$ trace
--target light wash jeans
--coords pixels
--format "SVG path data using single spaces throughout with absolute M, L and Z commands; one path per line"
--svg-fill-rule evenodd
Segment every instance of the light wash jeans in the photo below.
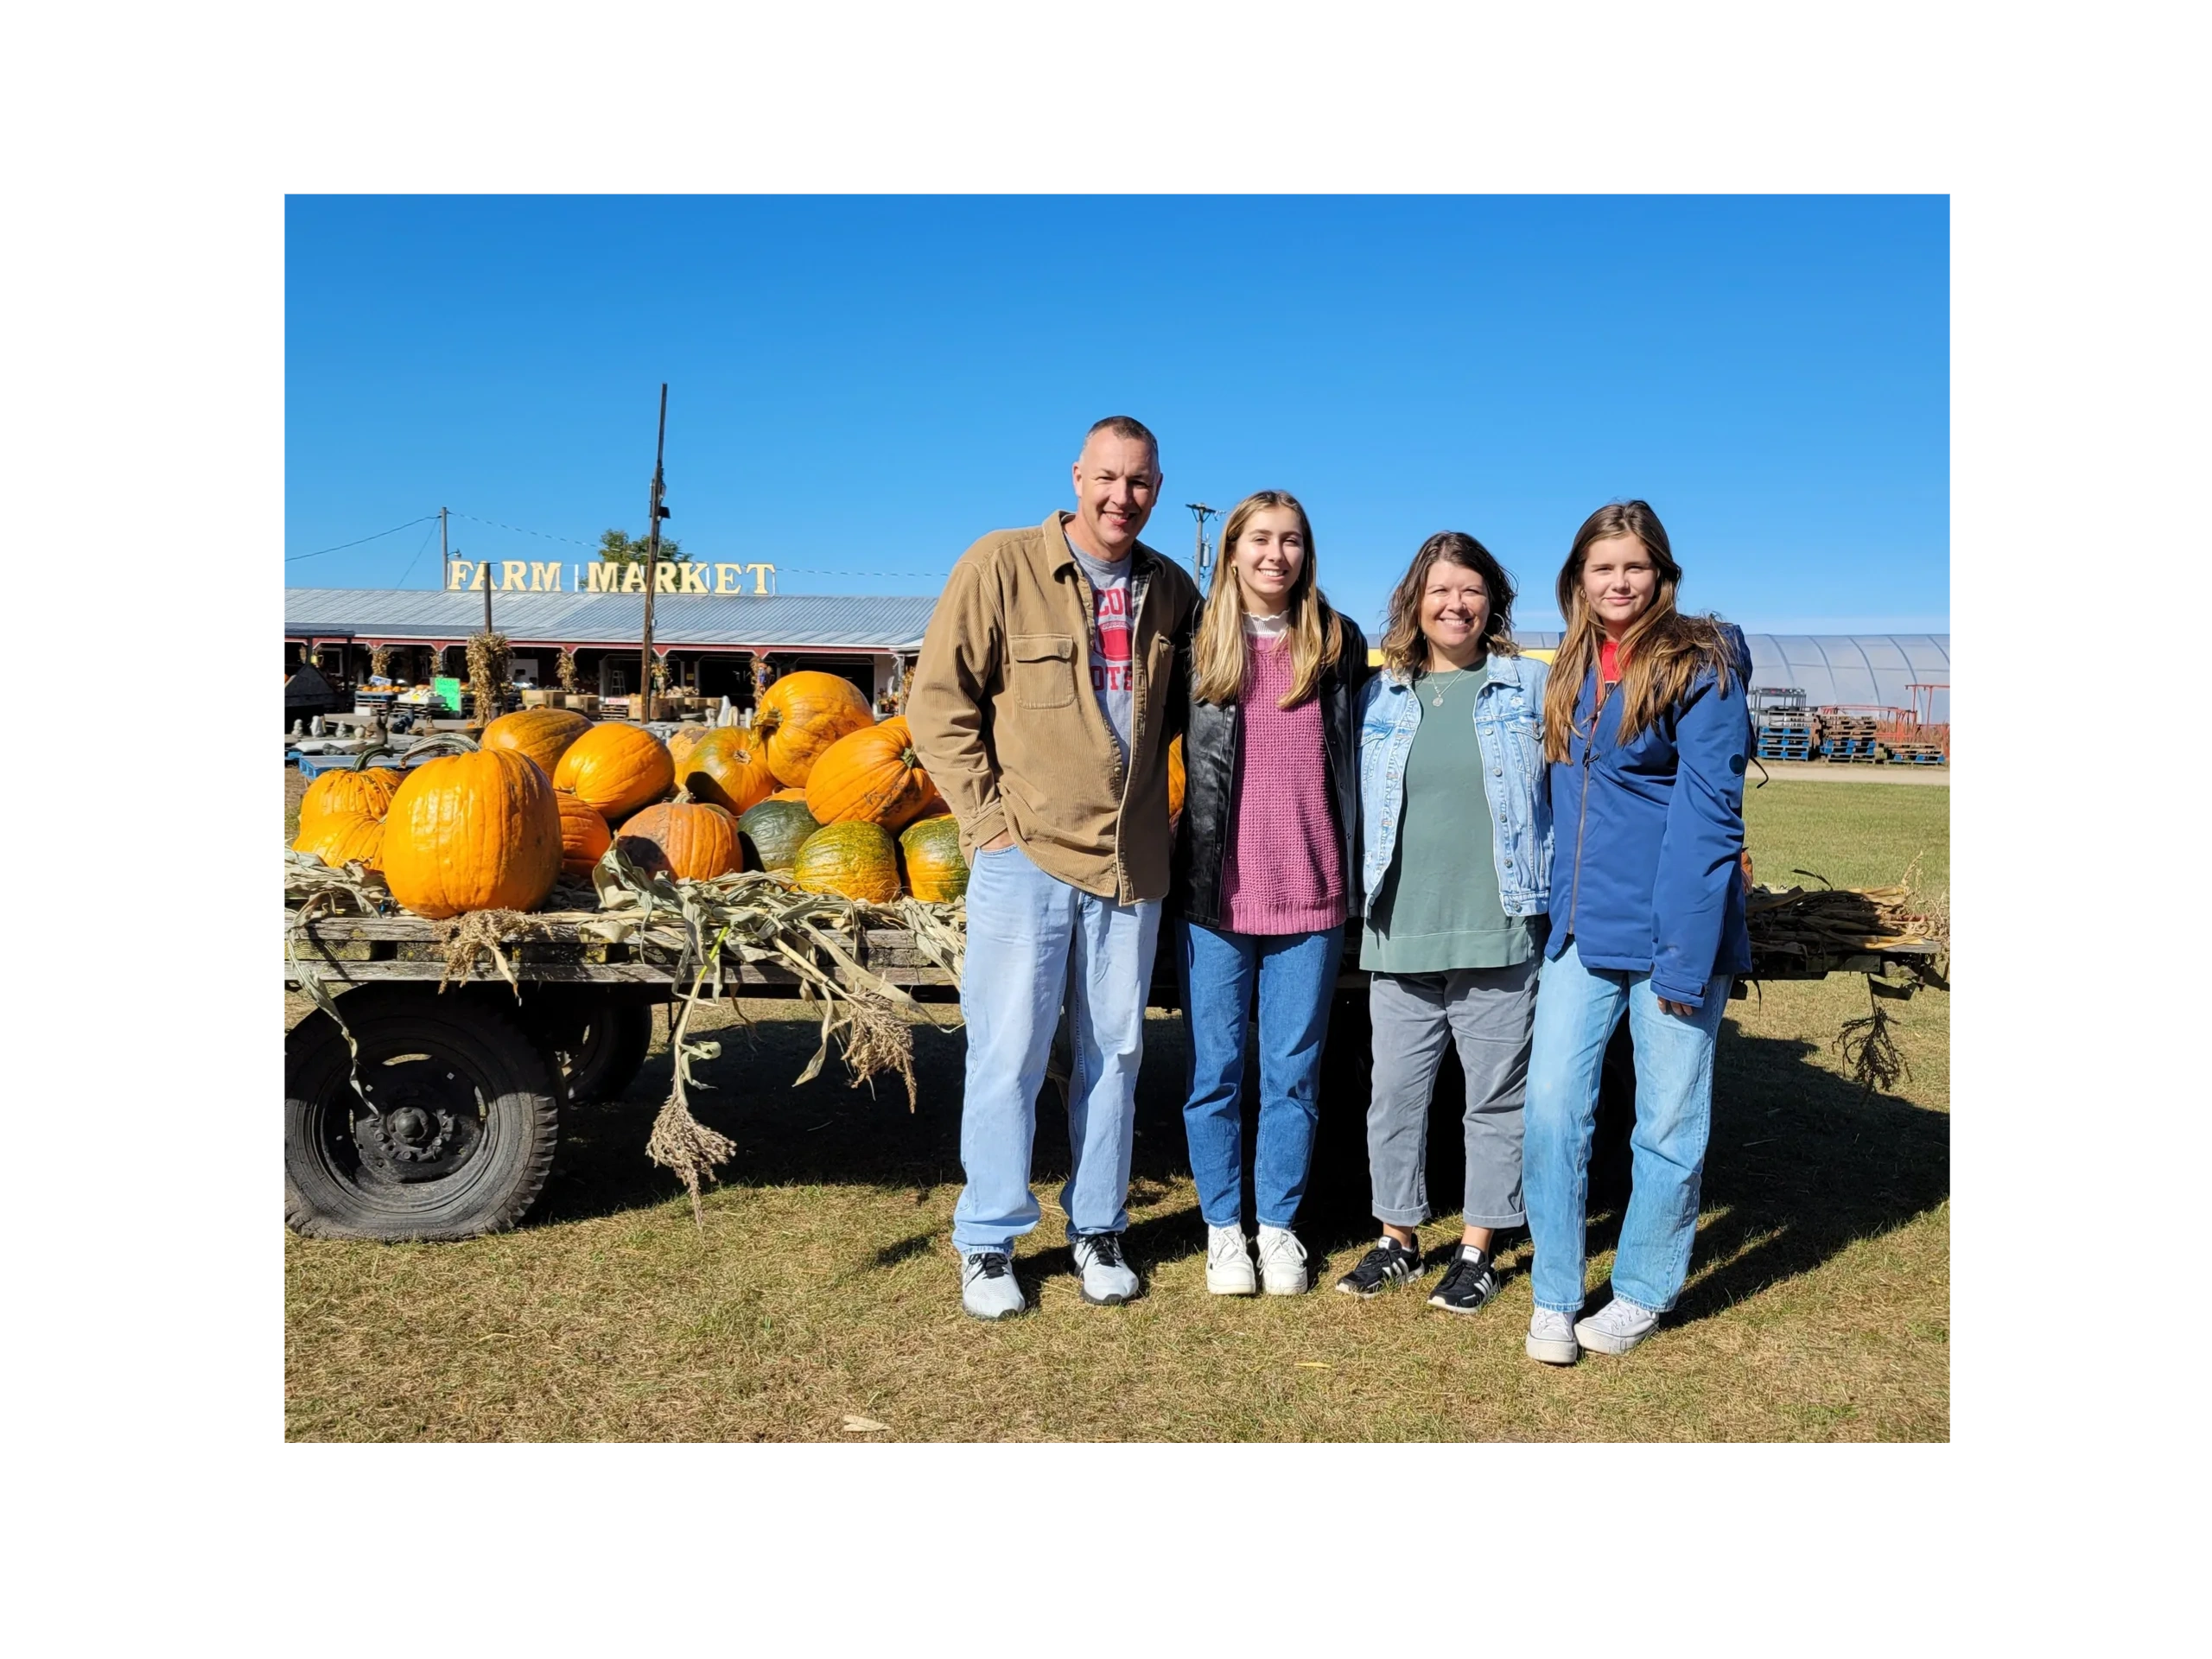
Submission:
M 1343 926 L 1281 936 L 1249 935 L 1181 922 L 1176 926 L 1179 965 L 1192 1056 L 1192 1079 L 1183 1115 L 1201 1213 L 1210 1226 L 1242 1226 L 1242 1095 L 1248 1022 L 1256 995 L 1261 1100 L 1254 1166 L 1255 1205 L 1261 1224 L 1290 1228 L 1307 1185 L 1318 1119 L 1319 1076 L 1344 936 Z
M 1614 1297 L 1658 1313 L 1671 1309 L 1686 1278 L 1698 1217 L 1702 1166 L 1710 1128 L 1713 1046 L 1727 1001 L 1730 975 L 1712 976 L 1701 1007 L 1688 1020 L 1662 1011 L 1647 972 L 1585 969 L 1572 942 L 1541 969 L 1527 1088 L 1524 1153 L 1525 1202 L 1535 1255 L 1531 1290 L 1537 1307 L 1573 1314 L 1583 1304 L 1587 1175 L 1603 1054 L 1625 1003 L 1634 1048 L 1637 1073 L 1631 1196 L 1623 1221 L 1611 1280 Z
M 1016 845 L 976 857 L 967 891 L 967 949 L 960 996 L 968 1042 L 960 1153 L 966 1180 L 954 1211 L 953 1243 L 959 1254 L 1010 1249 L 1013 1239 L 1034 1229 L 1041 1212 L 1029 1185 L 1037 1101 L 1065 997 L 1072 1040 L 1072 1075 L 1069 1094 L 1071 1174 L 1059 1196 L 1070 1236 L 1123 1230 L 1133 1145 L 1134 1102 L 1160 912 L 1159 900 L 1126 906 L 1085 893 L 1040 871 Z

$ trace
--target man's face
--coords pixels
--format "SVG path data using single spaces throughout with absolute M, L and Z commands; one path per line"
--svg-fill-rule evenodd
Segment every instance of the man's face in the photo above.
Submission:
M 1109 429 L 1090 435 L 1072 469 L 1077 506 L 1077 540 L 1088 552 L 1112 563 L 1128 556 L 1155 504 L 1161 480 L 1156 455 L 1146 442 L 1118 436 Z

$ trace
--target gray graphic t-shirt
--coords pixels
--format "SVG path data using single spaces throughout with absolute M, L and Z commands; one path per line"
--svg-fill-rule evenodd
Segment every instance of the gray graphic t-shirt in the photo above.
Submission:
M 1130 558 L 1109 564 L 1095 559 L 1070 543 L 1092 588 L 1094 623 L 1090 645 L 1093 689 L 1107 721 L 1119 741 L 1123 764 L 1127 765 L 1132 734 L 1134 684 L 1131 654 Z

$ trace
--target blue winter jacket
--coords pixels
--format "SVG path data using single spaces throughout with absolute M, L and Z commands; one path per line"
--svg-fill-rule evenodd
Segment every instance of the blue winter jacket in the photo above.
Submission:
M 1586 968 L 1649 972 L 1656 995 L 1699 1007 L 1714 973 L 1746 974 L 1751 966 L 1738 861 L 1745 842 L 1742 790 L 1753 733 L 1745 697 L 1751 657 L 1740 629 L 1722 624 L 1735 672 L 1726 683 L 1708 669 L 1694 681 L 1688 695 L 1624 747 L 1618 740 L 1622 704 L 1618 688 L 1605 701 L 1593 740 L 1588 735 L 1599 685 L 1594 664 L 1577 696 L 1569 759 L 1548 766 L 1554 830 L 1547 956 L 1556 958 L 1573 938 Z

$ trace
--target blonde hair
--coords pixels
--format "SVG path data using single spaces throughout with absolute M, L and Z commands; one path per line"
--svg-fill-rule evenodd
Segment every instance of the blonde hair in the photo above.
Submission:
M 1287 599 L 1288 621 L 1286 630 L 1291 657 L 1291 687 L 1278 705 L 1287 710 L 1316 696 L 1323 674 L 1338 661 L 1343 645 L 1342 624 L 1319 590 L 1312 528 L 1302 504 L 1287 492 L 1263 489 L 1247 497 L 1230 512 L 1224 526 L 1219 554 L 1193 646 L 1192 696 L 1196 700 L 1218 705 L 1239 700 L 1243 694 L 1248 654 L 1243 622 L 1245 609 L 1241 583 L 1234 570 L 1233 554 L 1252 517 L 1264 510 L 1286 507 L 1296 514 L 1304 543 L 1303 559 Z
M 1641 543 L 1651 557 L 1656 579 L 1651 603 L 1625 632 L 1618 645 L 1622 713 L 1618 741 L 1628 743 L 1666 710 L 1684 699 L 1699 673 L 1710 667 L 1726 684 L 1734 673 L 1715 618 L 1684 615 L 1676 609 L 1676 595 L 1682 573 L 1656 512 L 1641 499 L 1608 504 L 1591 515 L 1578 531 L 1557 582 L 1557 600 L 1567 629 L 1554 657 L 1544 704 L 1544 752 L 1547 761 L 1567 761 L 1577 697 L 1599 655 L 1605 632 L 1583 591 L 1582 576 L 1589 547 L 1597 541 L 1627 535 Z
M 1431 646 L 1420 624 L 1421 604 L 1431 570 L 1440 560 L 1475 572 L 1482 577 L 1490 607 L 1482 642 L 1484 651 L 1510 657 L 1520 651 L 1511 636 L 1511 611 L 1516 594 L 1511 581 L 1496 557 L 1477 538 L 1460 531 L 1440 531 L 1427 538 L 1394 591 L 1380 647 L 1385 667 L 1399 683 L 1410 683 L 1427 671 Z

